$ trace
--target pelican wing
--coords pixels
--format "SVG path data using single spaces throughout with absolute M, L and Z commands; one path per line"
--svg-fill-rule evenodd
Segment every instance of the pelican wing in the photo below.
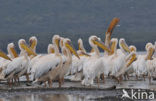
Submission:
M 37 68 L 34 75 L 34 79 L 38 78 L 47 73 L 53 69 L 58 66 L 61 61 L 61 58 L 60 57 L 55 55 L 56 54 L 51 54 L 44 56 L 41 58 L 39 60 L 33 67 L 33 68 Z
M 24 56 L 20 56 L 22 57 L 18 57 L 12 60 L 8 65 L 4 72 L 7 77 L 10 73 L 17 71 L 20 71 L 21 69 L 21 67 L 23 62 Z
M 30 73 L 30 72 L 33 73 L 36 71 L 36 68 L 32 68 L 35 63 L 42 57 L 42 55 L 38 55 L 32 59 L 31 60 L 29 65 L 28 68 L 27 72 Z

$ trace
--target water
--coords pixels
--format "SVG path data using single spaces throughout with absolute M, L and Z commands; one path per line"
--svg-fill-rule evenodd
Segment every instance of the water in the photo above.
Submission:
M 0 99 L 0 101 L 85 101 L 88 100 L 84 98 L 86 97 L 81 97 L 77 95 L 72 95 L 58 94 L 32 94 L 30 95 L 22 95 L 18 96 L 20 95 L 4 98 Z
M 100 100 L 105 101 L 114 101 L 114 99 L 119 100 L 121 100 L 120 96 L 119 98 L 118 96 L 118 92 L 116 91 L 117 92 L 111 91 L 98 91 L 97 94 L 95 90 L 95 92 L 86 91 L 88 92 L 83 92 L 77 91 L 79 92 L 72 91 L 74 92 L 70 91 L 67 93 L 66 91 L 66 93 L 62 91 L 63 93 L 58 94 L 58 91 L 57 93 L 55 92 L 41 92 L 33 93 L 31 92 L 30 94 L 25 92 L 26 93 L 15 93 L 3 95 L 5 97 L 0 97 L 0 101 L 102 101 Z

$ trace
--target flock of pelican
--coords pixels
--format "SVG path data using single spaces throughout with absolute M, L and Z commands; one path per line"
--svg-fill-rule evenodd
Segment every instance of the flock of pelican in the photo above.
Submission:
M 156 44 L 148 43 L 145 45 L 146 54 L 140 55 L 137 54 L 137 48 L 133 45 L 127 46 L 125 39 L 122 38 L 118 40 L 117 38 L 111 38 L 112 32 L 115 27 L 119 21 L 119 18 L 114 18 L 110 24 L 106 33 L 104 42 L 98 37 L 93 35 L 89 37 L 89 43 L 92 49 L 90 52 L 86 52 L 83 43 L 82 39 L 78 39 L 78 50 L 76 51 L 73 46 L 71 40 L 68 38 L 61 37 L 58 35 L 54 35 L 52 38 L 52 43 L 48 45 L 47 54 L 36 54 L 36 50 L 38 39 L 34 36 L 30 37 L 28 45 L 25 40 L 21 38 L 18 42 L 18 44 L 20 51 L 19 55 L 16 51 L 14 43 L 11 43 L 7 45 L 8 55 L 2 51 L 0 51 L 0 81 L 7 81 L 9 86 L 12 86 L 13 84 L 20 83 L 20 77 L 25 76 L 28 81 L 33 81 L 32 84 L 36 83 L 43 84 L 46 86 L 52 87 L 53 80 L 57 80 L 60 88 L 64 82 L 64 79 L 67 78 L 73 81 L 81 81 L 81 84 L 85 86 L 89 86 L 93 85 L 96 79 L 99 86 L 99 80 L 103 80 L 104 83 L 106 77 L 110 77 L 120 82 L 124 79 L 129 79 L 129 75 L 134 74 L 138 77 L 144 77 L 148 75 L 150 84 L 151 83 L 151 79 L 156 71 L 156 59 L 153 55 L 156 48 Z M 104 51 L 103 55 L 100 54 L 99 47 Z M 119 43 L 119 48 L 117 47 Z

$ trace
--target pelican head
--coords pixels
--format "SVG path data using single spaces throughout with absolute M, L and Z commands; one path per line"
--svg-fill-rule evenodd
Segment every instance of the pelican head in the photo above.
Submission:
M 23 49 L 22 46 L 26 45 L 26 41 L 24 39 L 21 39 L 18 41 L 18 45 L 21 51 Z
M 119 41 L 119 45 L 120 49 L 124 52 L 126 52 L 130 53 L 130 50 L 128 46 L 125 41 L 125 39 L 121 38 Z
M 18 57 L 18 55 L 15 49 L 15 47 L 14 43 L 9 43 L 7 49 L 9 54 L 10 54 L 12 58 L 14 58 Z
M 145 47 L 146 52 L 150 46 L 153 46 L 153 44 L 149 42 L 148 42 Z
M 70 52 L 72 52 L 76 57 L 80 59 L 79 56 L 75 50 L 72 44 L 71 45 L 71 40 L 67 38 L 66 37 L 63 41 L 63 46 L 65 46 L 68 50 L 69 48 Z
M 116 38 L 112 38 L 111 41 L 111 54 L 112 54 L 116 51 L 117 47 L 118 39 Z
M 29 57 L 31 55 L 36 56 L 36 52 L 35 54 L 32 49 L 27 46 L 29 45 L 27 45 L 25 40 L 24 39 L 20 39 L 18 42 L 19 47 L 21 51 L 25 51 L 24 50 L 28 53 Z
M 97 47 L 97 46 L 101 48 L 109 53 L 111 52 L 104 44 L 101 40 L 101 39 L 96 36 L 90 36 L 89 39 L 89 44 L 93 47 Z
M 147 53 L 146 60 L 152 60 L 152 57 L 155 51 L 155 48 L 152 44 L 148 43 L 147 43 L 145 47 L 146 47 Z
M 29 44 L 31 45 L 29 45 L 31 49 L 35 51 L 37 44 L 37 38 L 34 36 L 33 36 L 29 38 Z
M 56 44 L 58 49 L 59 49 L 59 45 L 60 37 L 59 35 L 54 35 L 52 39 L 53 44 Z
M 136 52 L 137 50 L 135 46 L 134 45 L 130 45 L 129 48 L 131 52 Z
M 53 44 L 49 44 L 48 47 L 48 51 L 47 49 L 48 53 L 49 54 L 54 53 L 55 52 L 55 48 Z

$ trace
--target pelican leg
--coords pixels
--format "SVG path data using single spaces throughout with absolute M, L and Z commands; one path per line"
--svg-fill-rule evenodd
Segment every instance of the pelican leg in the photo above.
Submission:
M 52 88 L 52 80 L 49 79 L 48 82 L 49 88 Z
M 148 74 L 149 82 L 150 85 L 151 83 L 151 76 L 152 75 Z
M 60 77 L 59 79 L 59 87 L 61 87 L 62 83 L 62 81 Z
M 136 73 L 136 80 L 138 80 L 138 75 Z
M 27 81 L 27 82 L 31 81 L 29 79 L 29 75 L 27 73 L 25 74 Z
M 143 73 L 143 78 L 145 82 L 145 75 Z
M 19 85 L 20 85 L 20 80 L 18 76 L 17 80 Z
M 119 83 L 120 82 L 118 78 L 112 75 L 111 74 L 112 79 L 113 79 Z
M 62 84 L 64 84 L 64 77 L 62 77 L 61 82 L 62 80 Z
M 104 84 L 105 82 L 105 80 L 104 73 L 102 73 L 102 78 Z
M 127 78 L 129 81 L 129 74 L 127 72 Z
M 122 75 L 120 75 L 119 78 L 119 82 L 120 84 L 123 79 Z
M 10 79 L 8 79 L 8 83 L 9 87 L 12 87 L 12 84 Z
M 99 77 L 97 77 L 97 81 L 98 87 L 99 89 Z
M 44 87 L 46 88 L 47 87 L 46 80 L 44 83 Z
M 126 72 L 124 75 L 124 80 L 127 80 L 126 76 Z
M 17 83 L 16 78 L 18 77 L 16 76 L 12 79 L 14 79 L 14 85 L 18 84 Z

